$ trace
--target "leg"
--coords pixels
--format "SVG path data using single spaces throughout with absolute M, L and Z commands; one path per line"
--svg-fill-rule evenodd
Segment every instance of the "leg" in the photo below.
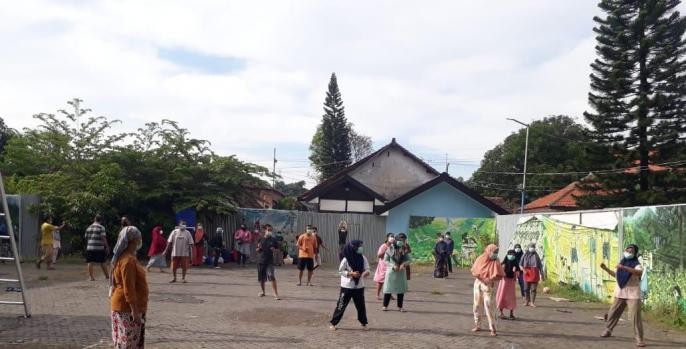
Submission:
M 52 263 L 53 265 L 56 264 L 58 253 L 59 253 L 59 249 L 57 248 L 53 248 Z
M 452 259 L 451 257 L 453 256 L 449 256 L 447 260 L 448 266 L 448 271 L 449 273 L 453 273 L 452 264 Z
M 355 306 L 357 310 L 357 316 L 358 320 L 362 326 L 367 326 L 368 322 L 366 314 L 366 307 L 364 297 L 364 288 L 363 288 L 353 290 L 352 297 Z
M 389 293 L 384 293 L 383 302 L 383 307 L 386 308 L 387 308 L 390 302 L 391 298 L 391 294 Z
M 87 263 L 87 269 L 89 276 L 90 281 L 95 281 L 93 273 L 93 268 L 92 263 Z
M 403 306 L 404 294 L 397 294 L 397 305 L 399 309 L 403 309 Z
M 104 275 L 106 279 L 109 279 L 109 271 L 106 264 L 104 263 L 100 263 L 101 270 L 102 270 Z
M 307 283 L 309 285 L 311 284 L 311 280 L 314 272 L 312 271 L 314 270 L 308 270 L 308 274 Z
M 492 335 L 495 335 L 496 331 L 495 322 L 494 311 L 493 307 L 494 303 L 492 297 L 492 288 L 488 287 L 484 290 L 482 286 L 483 305 L 489 325 L 490 330 Z
M 346 308 L 347 307 L 352 296 L 352 290 L 350 289 L 341 288 L 338 301 L 331 320 L 330 323 L 335 327 L 339 323 L 342 318 Z
M 190 257 L 182 257 L 181 267 L 182 269 L 182 281 L 185 282 L 186 280 L 186 276 L 190 261 L 189 262 Z
M 298 285 L 301 285 L 302 283 L 302 279 L 304 271 L 304 269 L 300 269 L 299 272 L 299 281 Z
M 604 337 L 608 337 L 612 332 L 615 327 L 618 323 L 620 318 L 626 307 L 627 303 L 624 299 L 615 298 L 614 302 L 610 309 L 608 313 L 608 318 L 605 332 L 603 334 Z
M 272 282 L 272 285 L 274 293 L 276 299 L 279 299 L 278 291 L 277 286 L 277 282 L 275 278 Z
M 483 299 L 482 294 L 480 288 L 480 282 L 477 280 L 474 285 L 473 292 L 474 292 L 473 297 L 473 310 L 475 326 L 472 331 L 475 332 L 480 330 L 482 313 L 481 315 L 481 308 L 483 305 Z
M 524 282 L 523 275 L 521 272 L 518 277 L 518 281 L 522 298 L 526 298 L 525 291 L 526 287 Z
M 628 309 L 629 315 L 632 320 L 634 329 L 634 333 L 637 344 L 643 344 L 643 331 L 641 311 L 641 300 L 637 299 L 627 300 Z
M 218 261 L 220 254 L 220 249 L 215 248 L 214 251 L 214 258 L 213 265 L 214 267 L 218 267 Z
M 531 303 L 531 294 L 530 289 L 532 284 L 527 282 L 526 284 L 525 282 L 524 296 L 526 300 L 526 306 L 529 306 Z
M 260 281 L 261 293 L 262 296 L 265 295 L 265 281 Z
M 377 300 L 381 299 L 380 296 L 383 287 L 383 283 L 377 283 L 376 293 L 377 299 Z
M 172 272 L 173 278 L 171 282 L 176 282 L 177 277 L 177 273 L 179 261 L 179 257 L 172 257 L 171 268 L 172 266 Z
M 529 289 L 531 300 L 531 306 L 534 307 L 535 307 L 536 296 L 537 294 L 537 289 L 538 283 L 531 283 L 529 287 Z

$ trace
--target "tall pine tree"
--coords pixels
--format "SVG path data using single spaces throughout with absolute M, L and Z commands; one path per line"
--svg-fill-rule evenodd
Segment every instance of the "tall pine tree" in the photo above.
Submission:
M 685 61 L 684 56 L 686 48 L 683 38 L 686 27 L 686 21 L 676 9 L 681 0 L 600 0 L 599 7 L 608 15 L 604 18 L 594 17 L 598 56 L 592 64 L 591 87 L 588 101 L 594 112 L 584 112 L 586 120 L 593 126 L 590 135 L 598 144 L 588 149 L 596 163 L 606 165 L 605 169 L 618 171 L 599 176 L 600 181 L 595 189 L 602 189 L 602 195 L 592 195 L 581 201 L 585 206 L 612 206 L 646 204 L 669 202 L 675 200 L 673 186 L 682 183 L 684 177 L 677 172 L 657 172 L 649 170 L 649 164 L 683 159 L 686 103 Z M 630 167 L 636 167 L 634 171 L 622 171 Z
M 310 148 L 311 154 L 309 158 L 313 166 L 319 175 L 319 180 L 325 180 L 351 164 L 350 128 L 345 115 L 343 104 L 335 73 L 332 73 L 325 99 L 324 106 L 324 114 L 322 118 L 322 122 L 314 136 Z

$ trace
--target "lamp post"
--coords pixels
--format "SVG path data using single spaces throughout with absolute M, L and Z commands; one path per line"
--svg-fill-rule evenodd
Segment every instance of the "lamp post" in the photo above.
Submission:
M 520 214 L 522 214 L 524 209 L 525 196 L 526 184 L 527 162 L 528 158 L 528 148 L 529 128 L 529 124 L 520 121 L 513 118 L 506 118 L 509 120 L 525 126 L 526 130 L 525 145 L 524 161 L 523 174 L 522 184 L 521 197 L 520 210 Z

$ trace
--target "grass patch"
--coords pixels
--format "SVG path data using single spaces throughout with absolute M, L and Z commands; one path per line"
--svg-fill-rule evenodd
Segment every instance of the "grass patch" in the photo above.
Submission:
M 672 306 L 666 306 L 662 304 L 648 307 L 644 306 L 643 314 L 645 319 L 652 322 L 657 322 L 667 326 L 667 327 L 684 331 L 686 330 L 686 318 L 680 310 Z
M 575 302 L 602 302 L 595 295 L 584 292 L 579 286 L 575 285 L 567 285 L 555 283 L 550 281 L 546 280 L 539 285 L 538 289 L 538 293 L 539 297 L 543 294 L 543 288 L 547 286 L 550 290 L 549 294 L 543 296 L 551 296 L 561 298 L 565 298 Z

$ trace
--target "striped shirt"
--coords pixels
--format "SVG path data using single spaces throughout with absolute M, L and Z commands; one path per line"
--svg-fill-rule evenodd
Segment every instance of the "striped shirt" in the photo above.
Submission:
M 106 236 L 105 228 L 101 225 L 97 223 L 94 223 L 88 227 L 85 234 L 85 238 L 87 241 L 87 251 L 105 251 L 105 245 L 103 240 Z

